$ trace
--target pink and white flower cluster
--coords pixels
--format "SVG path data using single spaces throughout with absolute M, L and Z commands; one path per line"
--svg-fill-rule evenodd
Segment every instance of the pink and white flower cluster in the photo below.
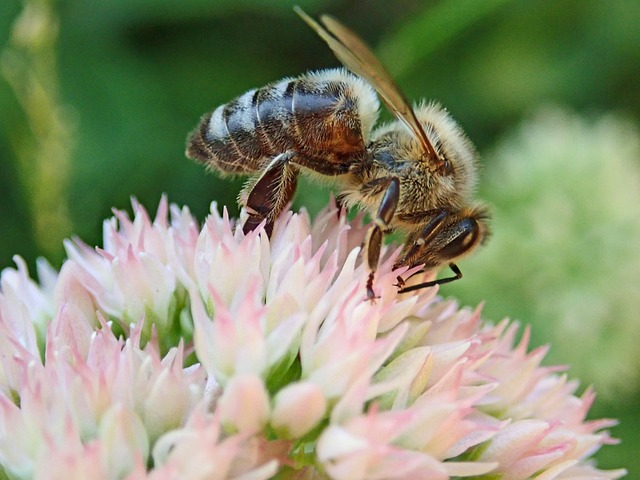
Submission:
M 590 389 L 576 397 L 578 386 L 557 368 L 540 366 L 547 349 L 528 350 L 528 330 L 516 341 L 518 326 L 505 321 L 493 326 L 482 322 L 479 310 L 459 309 L 455 303 L 437 297 L 435 288 L 398 296 L 395 278 L 404 271 L 391 271 L 396 252 L 387 251 L 375 281 L 377 302 L 366 301 L 365 285 L 368 273 L 358 254 L 366 228 L 359 219 L 350 223 L 331 206 L 312 223 L 305 213 L 282 215 L 270 239 L 260 230 L 246 235 L 214 206 L 202 229 L 188 212 L 162 200 L 155 221 L 135 202 L 133 221 L 120 211 L 104 224 L 104 247 L 93 249 L 74 239 L 66 244 L 68 259 L 57 273 L 42 261 L 38 266 L 39 284 L 30 278 L 24 262 L 16 257 L 17 269 L 3 270 L 0 285 L 0 465 L 8 478 L 177 479 L 441 479 L 465 477 L 493 479 L 616 479 L 625 471 L 600 471 L 589 458 L 602 445 L 614 443 L 605 430 L 613 422 L 584 420 L 595 396 Z

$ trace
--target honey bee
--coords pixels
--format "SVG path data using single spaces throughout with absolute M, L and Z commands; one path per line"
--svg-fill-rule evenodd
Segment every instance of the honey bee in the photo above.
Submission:
M 347 69 L 329 69 L 285 79 L 248 92 L 205 115 L 188 140 L 186 155 L 224 174 L 245 174 L 253 176 L 239 197 L 240 204 L 249 213 L 243 228 L 246 234 L 264 222 L 269 235 L 275 220 L 292 198 L 299 173 L 307 173 L 334 178 L 340 187 L 339 201 L 348 207 L 357 206 L 369 213 L 374 220 L 367 233 L 363 251 L 370 272 L 366 286 L 368 299 L 374 299 L 374 276 L 379 262 L 383 235 L 396 229 L 406 234 L 406 242 L 394 266 L 422 266 L 424 272 L 447 264 L 455 275 L 406 287 L 402 278 L 398 277 L 399 292 L 403 293 L 459 279 L 463 274 L 454 262 L 475 250 L 488 236 L 488 211 L 483 205 L 471 201 L 476 181 L 476 151 L 462 130 L 444 108 L 432 102 L 412 108 L 386 69 L 357 35 L 331 17 L 323 15 L 318 23 L 297 7 L 296 12 L 324 40 Z M 378 95 L 397 120 L 375 128 L 379 107 Z

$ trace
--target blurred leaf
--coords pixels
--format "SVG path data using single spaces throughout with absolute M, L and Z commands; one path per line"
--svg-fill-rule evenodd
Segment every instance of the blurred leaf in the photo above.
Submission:
M 72 144 L 72 129 L 69 108 L 60 100 L 56 66 L 56 45 L 58 33 L 58 18 L 51 4 L 45 1 L 27 1 L 11 27 L 11 34 L 6 45 L 0 53 L 0 71 L 9 85 L 23 113 L 17 122 L 12 122 L 6 133 L 14 154 L 15 170 L 19 178 L 18 184 L 25 190 L 24 200 L 29 209 L 35 244 L 46 254 L 57 261 L 62 258 L 62 239 L 71 233 L 66 193 Z
M 421 12 L 404 22 L 393 35 L 382 40 L 378 48 L 379 54 L 384 63 L 388 64 L 396 75 L 401 76 L 405 74 L 442 46 L 461 31 L 473 24 L 481 21 L 512 0 L 484 0 L 480 2 L 476 0 L 446 0 L 426 8 Z
M 199 20 L 230 15 L 257 12 L 264 14 L 272 13 L 289 16 L 293 6 L 298 4 L 306 9 L 314 9 L 316 5 L 321 4 L 320 0 L 304 0 L 300 1 L 288 0 L 273 1 L 269 0 L 217 0 L 213 1 L 195 0 L 110 0 L 101 2 L 81 1 L 73 3 L 68 12 L 73 16 L 84 21 L 85 27 L 102 29 L 105 25 L 132 24 L 143 22 L 148 23 L 179 22 Z

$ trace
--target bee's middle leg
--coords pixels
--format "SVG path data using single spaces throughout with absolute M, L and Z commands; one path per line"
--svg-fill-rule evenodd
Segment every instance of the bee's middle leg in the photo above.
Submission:
M 373 283 L 375 274 L 379 262 L 382 243 L 383 233 L 388 230 L 399 203 L 400 189 L 399 179 L 395 177 L 387 177 L 382 185 L 376 185 L 376 188 L 383 187 L 384 193 L 376 216 L 369 230 L 365 239 L 364 249 L 369 270 L 369 275 L 366 286 L 368 299 L 372 300 L 376 298 L 373 288 Z

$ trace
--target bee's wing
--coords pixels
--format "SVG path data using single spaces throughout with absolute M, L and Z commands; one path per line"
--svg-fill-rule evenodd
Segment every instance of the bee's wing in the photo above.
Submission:
M 328 45 L 342 64 L 354 73 L 367 81 L 375 88 L 390 111 L 409 128 L 420 142 L 425 152 L 433 159 L 439 159 L 438 155 L 417 118 L 414 111 L 391 76 L 369 48 L 357 35 L 333 18 L 323 14 L 320 19 L 326 29 L 298 7 L 293 7 L 296 12 Z

